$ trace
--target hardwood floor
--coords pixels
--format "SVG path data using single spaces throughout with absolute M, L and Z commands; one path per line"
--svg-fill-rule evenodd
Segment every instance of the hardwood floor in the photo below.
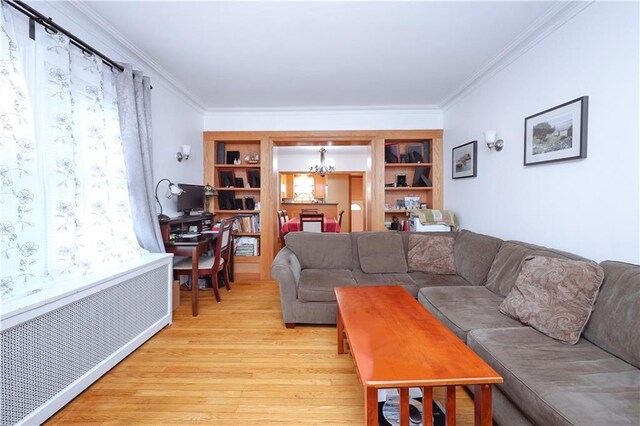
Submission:
M 200 293 L 200 316 L 191 317 L 190 295 L 183 293 L 181 306 L 174 312 L 173 324 L 161 331 L 51 418 L 46 424 L 175 424 L 258 425 L 311 424 L 360 425 L 364 422 L 363 393 L 350 356 L 336 354 L 336 326 L 298 326 L 292 330 L 285 328 L 281 318 L 278 288 L 275 282 L 234 283 L 231 293 L 222 290 L 222 303 L 216 304 L 212 292 Z M 461 425 L 473 424 L 473 402 L 463 389 L 458 389 L 457 421 Z M 442 400 L 444 393 L 436 389 L 433 397 Z

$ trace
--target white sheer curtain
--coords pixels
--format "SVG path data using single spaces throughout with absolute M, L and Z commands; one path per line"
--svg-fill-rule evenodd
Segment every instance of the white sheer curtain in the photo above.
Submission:
M 26 37 L 26 18 L 7 6 L 2 6 L 2 46 L 0 119 L 2 123 L 0 167 L 2 181 L 0 229 L 2 241 L 1 264 L 1 290 L 3 299 L 18 297 L 38 290 L 48 283 L 60 282 L 62 278 L 103 270 L 140 255 L 144 252 L 137 243 L 133 228 L 120 132 L 114 73 L 100 59 L 71 44 L 65 35 L 52 33 L 37 24 L 35 42 Z

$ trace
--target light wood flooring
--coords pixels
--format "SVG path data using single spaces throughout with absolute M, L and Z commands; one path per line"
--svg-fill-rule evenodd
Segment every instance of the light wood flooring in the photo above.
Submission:
M 336 326 L 298 326 L 291 331 L 282 324 L 277 282 L 234 283 L 231 293 L 221 289 L 222 303 L 215 303 L 212 292 L 200 293 L 200 315 L 195 318 L 191 316 L 189 293 L 183 293 L 181 306 L 174 311 L 173 324 L 161 331 L 51 418 L 46 424 L 146 424 L 287 425 L 321 424 L 342 425 L 359 425 L 364 423 L 363 393 L 350 356 L 336 354 Z M 462 388 L 457 391 L 458 401 L 457 420 L 460 425 L 473 425 L 473 402 Z M 443 393 L 436 389 L 433 397 L 442 399 Z

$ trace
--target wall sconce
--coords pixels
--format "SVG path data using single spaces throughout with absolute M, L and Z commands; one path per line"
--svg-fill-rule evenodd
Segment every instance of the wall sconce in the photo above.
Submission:
M 493 130 L 489 130 L 484 132 L 484 138 L 488 148 L 490 149 L 494 148 L 498 152 L 502 150 L 504 145 L 504 141 L 501 139 L 497 139 L 497 132 Z
M 187 161 L 190 155 L 191 146 L 189 145 L 182 145 L 181 150 L 182 151 L 177 152 L 176 157 L 178 162 L 181 162 L 183 159 Z

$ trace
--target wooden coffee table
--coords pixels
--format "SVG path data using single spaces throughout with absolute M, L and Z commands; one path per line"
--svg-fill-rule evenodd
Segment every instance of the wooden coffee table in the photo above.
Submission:
M 492 385 L 503 381 L 499 375 L 400 286 L 372 286 L 368 287 L 335 287 L 338 308 L 337 321 L 338 354 L 345 353 L 344 342 L 345 336 L 354 361 L 359 378 L 365 389 L 366 425 L 378 425 L 378 388 L 398 388 L 400 395 L 400 411 L 401 425 L 409 425 L 409 387 L 421 387 L 423 392 L 424 425 L 432 425 L 432 387 L 446 386 L 446 425 L 455 425 L 455 385 L 474 385 L 475 425 L 492 425 Z

